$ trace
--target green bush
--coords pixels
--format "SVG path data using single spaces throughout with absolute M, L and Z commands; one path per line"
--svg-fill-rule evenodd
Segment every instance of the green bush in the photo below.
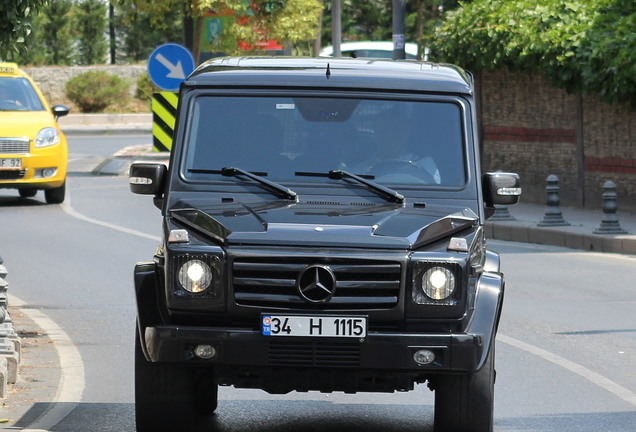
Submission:
M 135 97 L 143 101 L 151 102 L 153 93 L 161 91 L 152 81 L 147 73 L 143 73 L 138 77 L 136 85 L 137 85 Z
M 118 106 L 122 107 L 128 103 L 130 97 L 129 90 L 129 85 L 122 79 L 114 75 L 110 75 L 103 71 L 88 71 L 72 78 L 66 83 L 65 92 L 67 97 L 78 106 L 81 112 L 88 113 L 102 112 L 110 106 Z

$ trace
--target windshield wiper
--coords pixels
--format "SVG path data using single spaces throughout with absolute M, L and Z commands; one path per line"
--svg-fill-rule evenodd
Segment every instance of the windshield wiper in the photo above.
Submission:
M 297 201 L 297 193 L 282 185 L 271 181 L 242 169 L 234 167 L 225 167 L 220 170 L 194 169 L 187 170 L 192 173 L 219 174 L 229 177 L 246 177 L 256 182 L 258 185 L 279 197 Z
M 404 196 L 399 193 L 398 192 L 358 175 L 342 170 L 332 170 L 327 173 L 296 172 L 296 176 L 323 176 L 332 179 L 344 179 L 346 178 L 354 180 L 364 185 L 373 192 L 391 202 L 394 202 L 400 204 L 404 204 Z

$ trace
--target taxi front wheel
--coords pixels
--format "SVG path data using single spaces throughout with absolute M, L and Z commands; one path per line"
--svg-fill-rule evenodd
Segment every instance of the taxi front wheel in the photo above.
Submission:
M 34 197 L 37 193 L 37 189 L 33 188 L 29 188 L 27 189 L 19 189 L 18 191 L 21 198 L 30 198 Z
M 59 187 L 45 190 L 45 199 L 48 204 L 59 204 L 63 202 L 65 198 L 65 194 L 66 184 L 64 180 L 64 183 Z

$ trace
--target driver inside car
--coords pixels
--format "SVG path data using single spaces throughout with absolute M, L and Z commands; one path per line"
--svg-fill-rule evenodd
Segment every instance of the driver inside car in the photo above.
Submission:
M 0 103 L 5 105 L 5 109 L 9 106 L 21 107 L 23 105 L 17 96 L 15 90 L 11 88 L 11 84 L 8 82 L 4 83 L 0 83 Z
M 409 118 L 394 107 L 382 113 L 373 128 L 373 137 L 375 148 L 375 156 L 368 169 L 368 174 L 374 175 L 378 181 L 388 182 L 423 183 L 430 184 L 441 184 L 441 179 L 439 171 L 432 157 L 428 156 L 420 156 L 425 145 L 417 133 L 418 126 L 411 127 Z

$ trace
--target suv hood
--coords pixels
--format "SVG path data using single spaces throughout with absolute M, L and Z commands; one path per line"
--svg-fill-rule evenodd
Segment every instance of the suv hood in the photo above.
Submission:
M 478 216 L 468 208 L 445 206 L 424 206 L 385 204 L 365 204 L 311 203 L 276 202 L 242 203 L 231 203 L 200 207 L 189 207 L 170 210 L 170 215 L 177 222 L 221 244 L 234 245 L 277 245 L 351 247 L 369 247 L 395 249 L 415 249 L 478 225 Z

